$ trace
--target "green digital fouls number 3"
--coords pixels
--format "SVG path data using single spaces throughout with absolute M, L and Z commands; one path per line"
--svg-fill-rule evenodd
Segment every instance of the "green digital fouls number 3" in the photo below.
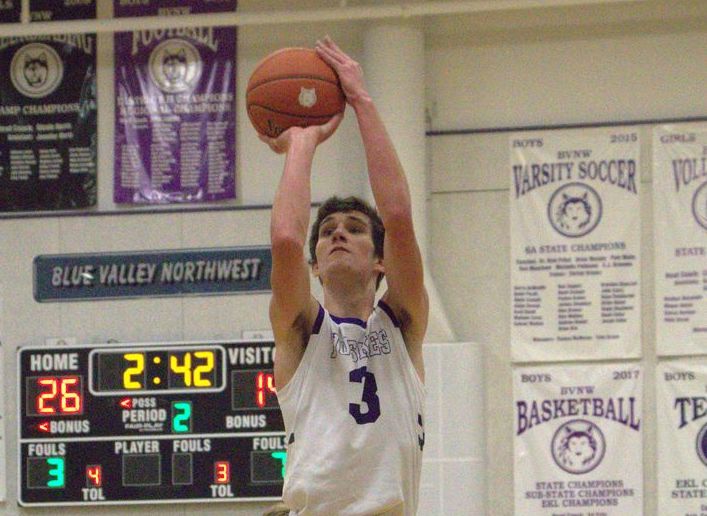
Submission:
M 49 469 L 48 474 L 51 479 L 47 481 L 47 486 L 53 488 L 60 488 L 64 487 L 65 481 L 65 463 L 63 458 L 57 457 L 51 457 L 46 459 L 48 465 L 55 466 L 51 469 Z

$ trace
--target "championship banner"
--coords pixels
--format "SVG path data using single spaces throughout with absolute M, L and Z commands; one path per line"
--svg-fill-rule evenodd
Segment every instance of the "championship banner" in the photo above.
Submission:
M 30 20 L 34 22 L 40 22 L 66 20 L 89 19 L 96 19 L 96 0 L 29 0 L 30 8 Z
M 115 33 L 115 78 L 116 84 L 115 169 L 114 202 L 119 203 L 181 203 L 215 201 L 235 198 L 235 89 L 236 27 L 190 27 Z M 176 2 L 148 2 L 126 7 L 116 1 L 116 16 L 131 16 L 199 13 L 232 10 L 236 1 L 206 2 L 193 0 Z
M 114 0 L 114 17 L 123 17 L 181 15 L 220 12 L 230 12 L 235 11 L 237 4 L 237 0 L 142 0 L 138 1 Z
M 0 211 L 60 210 L 90 207 L 96 205 L 96 142 L 97 120 L 96 95 L 96 36 L 92 34 L 67 34 L 50 36 L 29 36 L 0 38 Z
M 616 364 L 612 365 L 556 366 L 526 368 L 514 370 L 514 464 L 515 514 L 526 516 L 591 515 L 618 516 L 643 514 L 642 389 L 641 370 L 638 364 Z
M 683 355 L 707 352 L 707 122 L 655 126 L 653 133 L 653 194 L 655 269 L 656 348 L 659 355 Z
M 657 368 L 656 395 L 658 434 L 658 514 L 677 516 L 703 515 L 707 509 L 707 361 L 703 360 L 693 361 L 661 362 Z
M 639 357 L 641 348 L 640 293 L 640 193 L 639 137 L 635 127 L 551 131 L 515 134 L 510 137 L 511 166 L 510 175 L 512 355 L 514 361 L 547 361 Z
M 4 0 L 0 2 L 0 23 L 17 23 L 21 21 L 21 12 L 22 8 L 21 3 L 22 0 Z

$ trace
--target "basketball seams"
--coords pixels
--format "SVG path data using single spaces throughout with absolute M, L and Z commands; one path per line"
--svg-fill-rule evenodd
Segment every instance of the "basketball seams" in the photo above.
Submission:
M 336 111 L 330 114 L 317 115 L 313 115 L 294 113 L 290 113 L 283 111 L 275 110 L 265 105 L 251 103 L 248 108 L 248 113 L 253 108 L 259 108 L 270 113 L 287 116 L 295 118 L 303 118 L 310 119 L 314 120 L 319 119 L 326 121 L 330 118 L 341 112 L 342 111 Z
M 320 81 L 334 86 L 339 88 L 340 86 L 338 81 L 334 81 L 315 75 L 301 75 L 287 75 L 271 77 L 252 83 L 247 84 L 247 94 L 263 85 L 268 83 L 286 80 L 295 80 L 304 79 Z

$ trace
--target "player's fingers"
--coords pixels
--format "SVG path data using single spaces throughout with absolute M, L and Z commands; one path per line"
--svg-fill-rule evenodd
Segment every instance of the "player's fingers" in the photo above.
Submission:
M 329 121 L 325 123 L 325 127 L 333 132 L 334 132 L 341 122 L 344 116 L 344 111 L 341 111 L 332 117 Z
M 344 53 L 333 40 L 328 34 L 324 38 L 324 43 L 331 48 L 337 52 L 344 54 Z
M 277 139 L 266 136 L 258 133 L 258 138 L 270 147 L 270 149 L 279 154 L 283 152 L 282 146 Z
M 341 65 L 343 62 L 342 58 L 329 48 L 323 45 L 318 42 L 315 49 L 320 56 L 330 65 L 336 68 L 336 66 Z
M 273 144 L 273 139 L 264 135 L 257 133 L 258 138 L 263 142 L 272 148 Z
M 344 115 L 343 111 L 334 116 L 328 121 L 320 127 L 319 140 L 319 144 L 326 140 L 335 132 L 339 125 Z

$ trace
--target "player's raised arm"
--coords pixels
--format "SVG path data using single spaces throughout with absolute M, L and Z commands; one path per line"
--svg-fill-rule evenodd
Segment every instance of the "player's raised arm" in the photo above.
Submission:
M 317 310 L 317 305 L 310 293 L 309 272 L 304 253 L 308 229 L 311 199 L 311 187 L 310 180 L 312 163 L 317 145 L 329 137 L 337 128 L 343 115 L 338 115 L 325 125 L 306 128 L 293 127 L 275 139 L 260 136 L 276 153 L 285 153 L 285 165 L 274 199 L 271 217 L 271 244 L 273 261 L 271 277 L 272 295 L 270 307 L 270 317 L 278 352 L 276 382 L 283 386 L 295 371 Z
M 348 103 L 354 108 L 365 150 L 370 183 L 377 207 L 385 227 L 384 264 L 388 290 L 384 298 L 400 317 L 408 348 L 421 344 L 427 324 L 428 316 L 428 298 L 424 287 L 422 257 L 414 233 L 410 193 L 405 174 L 393 145 L 374 103 L 365 87 L 362 68 L 356 61 L 339 49 L 329 37 L 317 43 L 316 48 L 322 58 L 336 70 Z

